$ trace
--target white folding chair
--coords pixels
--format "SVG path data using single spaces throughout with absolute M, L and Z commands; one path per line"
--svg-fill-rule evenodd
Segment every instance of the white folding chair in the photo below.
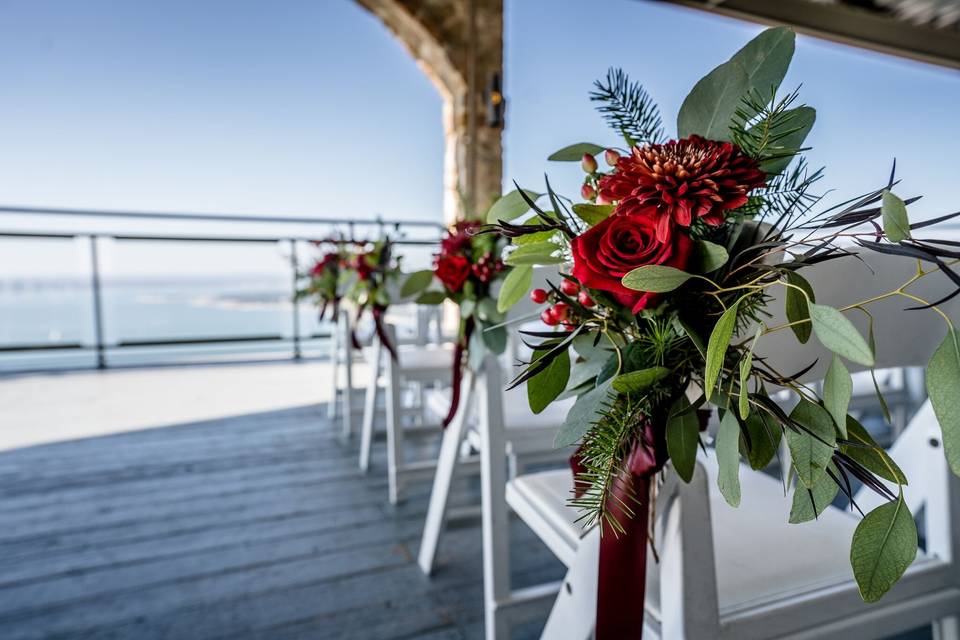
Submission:
M 684 485 L 670 472 L 657 504 L 659 566 L 649 562 L 645 605 L 648 637 L 754 639 L 879 638 L 933 622 L 939 640 L 956 640 L 960 595 L 960 529 L 952 519 L 960 513 L 960 480 L 950 472 L 940 447 L 939 427 L 927 401 L 891 450 L 910 480 L 904 496 L 914 515 L 923 514 L 927 546 L 896 586 L 879 603 L 863 604 L 849 566 L 849 542 L 859 519 L 830 506 L 813 523 L 788 525 L 789 503 L 778 480 L 741 468 L 742 503 L 738 510 L 728 506 L 716 487 L 716 467 L 712 457 L 700 459 L 693 481 Z M 595 617 L 598 546 L 598 530 L 582 531 L 575 522 L 578 513 L 566 504 L 574 485 L 568 470 L 518 476 L 507 485 L 505 500 L 569 568 L 554 604 L 542 637 L 584 640 L 591 635 Z M 941 320 L 931 312 L 902 312 L 902 300 L 870 306 L 877 322 L 878 366 L 922 366 L 947 331 Z M 852 260 L 827 262 L 807 270 L 821 303 L 838 305 L 849 298 L 850 277 L 862 276 L 858 297 L 897 287 L 910 276 L 913 264 L 871 254 L 862 255 L 876 275 Z M 500 605 L 508 592 L 509 571 L 503 566 L 505 524 L 493 517 L 485 544 L 485 579 L 487 639 L 509 638 L 510 612 Z M 761 341 L 763 353 L 778 370 L 788 374 L 803 368 L 817 355 L 821 362 L 807 377 L 820 377 L 831 357 L 813 339 L 803 348 L 796 347 L 791 339 Z M 934 301 L 944 289 L 938 273 L 916 287 L 921 296 Z M 495 422 L 489 422 L 483 448 L 503 455 Z M 854 497 L 865 510 L 880 503 L 866 488 Z M 910 340 L 904 340 L 902 322 L 910 322 Z M 958 318 L 955 302 L 946 312 Z
M 364 407 L 359 458 L 359 467 L 365 473 L 369 468 L 377 407 L 377 395 L 382 386 L 385 396 L 388 482 L 390 503 L 395 504 L 400 500 L 404 485 L 408 482 L 431 477 L 436 464 L 433 460 L 417 461 L 405 461 L 404 437 L 412 432 L 440 434 L 440 423 L 424 424 L 422 391 L 429 385 L 449 385 L 452 377 L 453 345 L 398 344 L 396 326 L 387 323 L 385 332 L 397 351 L 397 360 L 393 359 L 379 337 L 375 337 L 369 359 L 370 369 Z M 412 386 L 421 396 L 412 411 L 407 411 L 402 402 L 403 392 Z M 404 415 L 416 414 L 421 418 L 415 427 L 404 426 Z
M 474 510 L 452 511 L 448 505 L 451 486 L 456 475 L 475 472 L 479 469 L 476 458 L 464 451 L 481 449 L 476 409 L 477 377 L 468 370 L 462 381 L 459 410 L 444 432 L 417 562 L 427 576 L 433 572 L 439 542 L 446 524 L 451 517 L 476 515 Z M 503 393 L 500 406 L 504 409 L 498 417 L 506 430 L 505 444 L 511 477 L 528 464 L 565 462 L 571 452 L 554 448 L 553 444 L 556 431 L 562 423 L 573 400 L 553 404 L 537 416 L 529 410 L 526 386 Z M 427 397 L 427 403 L 436 415 L 446 415 L 450 405 L 450 389 L 443 392 L 432 391 Z M 516 321 L 536 314 L 537 309 L 527 300 L 514 306 L 507 317 Z M 558 273 L 557 269 L 537 269 L 534 281 L 534 287 L 546 286 L 548 277 L 557 285 Z M 521 352 L 515 335 L 511 335 L 503 359 L 517 360 Z M 487 506 L 482 502 L 481 511 Z
M 328 416 L 332 419 L 341 419 L 341 440 L 347 441 L 353 437 L 354 410 L 357 397 L 354 392 L 353 383 L 353 367 L 355 356 L 352 341 L 352 324 L 349 310 L 341 307 L 336 322 L 332 325 L 331 344 L 331 363 L 332 367 L 331 380 L 331 398 L 328 408 Z

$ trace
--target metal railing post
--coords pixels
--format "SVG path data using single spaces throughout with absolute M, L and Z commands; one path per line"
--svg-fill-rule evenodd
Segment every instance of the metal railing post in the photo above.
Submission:
M 97 236 L 91 234 L 90 239 L 91 271 L 91 284 L 93 311 L 95 347 L 97 360 L 97 369 L 106 369 L 104 343 L 101 282 L 99 268 Z
M 299 311 L 299 299 L 297 295 L 298 285 L 298 268 L 297 243 L 296 239 L 290 239 L 292 276 L 292 296 L 293 330 L 293 356 L 296 361 L 302 359 L 301 340 L 301 333 Z

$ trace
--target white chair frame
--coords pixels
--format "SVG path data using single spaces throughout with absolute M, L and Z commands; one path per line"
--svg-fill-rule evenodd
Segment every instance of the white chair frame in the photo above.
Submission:
M 658 502 L 658 546 L 660 553 L 660 602 L 661 620 L 649 620 L 648 634 L 670 640 L 713 638 L 745 640 L 754 639 L 877 638 L 933 623 L 937 640 L 959 640 L 957 615 L 960 610 L 960 528 L 953 519 L 960 511 L 960 480 L 951 473 L 940 449 L 939 430 L 928 400 L 891 450 L 910 480 L 903 494 L 914 515 L 924 509 L 927 538 L 924 561 L 913 564 L 894 588 L 878 604 L 864 605 L 853 579 L 724 613 L 719 609 L 716 581 L 704 577 L 717 575 L 716 566 L 724 558 L 715 558 L 707 470 L 699 461 L 693 481 L 684 485 L 670 471 Z M 498 409 L 495 398 L 484 386 L 499 382 L 487 368 L 485 385 L 480 388 L 484 460 L 484 493 L 491 506 L 484 527 L 484 579 L 486 634 L 488 640 L 506 639 L 517 618 L 517 606 L 535 603 L 510 589 L 507 546 L 506 507 L 508 502 L 569 568 L 563 587 L 556 595 L 542 638 L 584 640 L 591 636 L 594 626 L 599 536 L 596 528 L 586 533 L 573 547 L 562 541 L 530 500 L 510 483 L 504 492 L 502 470 L 504 455 L 502 424 L 495 419 Z M 880 344 L 890 347 L 879 366 L 913 365 L 945 329 L 913 326 L 914 342 L 881 339 Z M 768 346 L 766 353 L 778 356 L 777 364 L 811 360 L 809 352 L 797 355 L 797 348 L 782 354 Z M 855 497 L 865 511 L 881 502 L 867 488 Z M 874 268 L 888 276 L 897 268 L 873 255 L 869 260 Z M 749 492 L 750 469 L 744 468 L 740 478 L 748 481 L 743 492 Z M 833 290 L 844 284 L 833 272 Z M 785 364 L 780 370 L 791 371 L 797 369 Z

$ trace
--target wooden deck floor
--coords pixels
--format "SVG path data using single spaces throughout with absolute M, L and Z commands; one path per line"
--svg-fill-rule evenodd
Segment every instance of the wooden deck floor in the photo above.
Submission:
M 453 527 L 443 541 L 437 575 L 427 580 L 414 564 L 429 486 L 414 486 L 406 503 L 394 509 L 386 501 L 383 444 L 377 444 L 372 473 L 363 477 L 356 469 L 354 448 L 338 443 L 319 405 L 0 452 L 0 639 L 9 640 L 44 638 L 321 638 L 325 639 L 478 638 L 482 636 L 480 537 L 478 521 Z M 520 523 L 514 523 L 514 573 L 518 584 L 560 579 L 563 567 Z M 464 480 L 454 499 L 465 504 L 477 498 L 477 489 Z M 516 637 L 536 637 L 539 624 L 520 630 Z

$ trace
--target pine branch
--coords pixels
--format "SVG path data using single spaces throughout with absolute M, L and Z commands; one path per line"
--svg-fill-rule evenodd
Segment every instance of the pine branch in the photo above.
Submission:
M 735 112 L 731 128 L 733 135 L 733 142 L 742 149 L 744 153 L 762 163 L 796 156 L 806 149 L 782 145 L 783 141 L 801 129 L 796 120 L 797 111 L 791 108 L 799 95 L 799 90 L 795 90 L 778 101 L 775 95 L 763 99 L 757 92 L 751 92 L 742 98 L 741 104 Z
M 604 81 L 598 80 L 594 83 L 595 88 L 590 95 L 591 101 L 601 103 L 597 108 L 608 124 L 622 136 L 629 147 L 650 143 L 659 143 L 664 141 L 664 134 L 661 117 L 658 108 L 639 82 L 631 82 L 622 69 L 610 68 Z

